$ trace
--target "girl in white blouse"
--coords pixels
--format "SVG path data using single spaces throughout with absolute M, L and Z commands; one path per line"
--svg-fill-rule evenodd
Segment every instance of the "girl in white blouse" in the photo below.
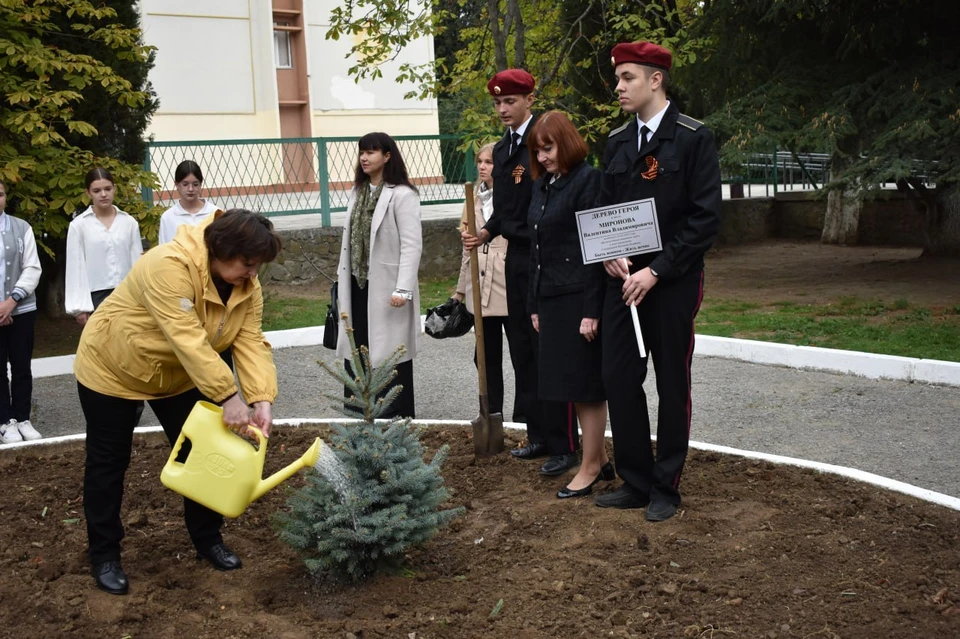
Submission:
M 191 160 L 185 160 L 177 166 L 174 176 L 175 186 L 180 199 L 161 216 L 159 232 L 159 243 L 163 244 L 172 240 L 180 226 L 186 224 L 194 226 L 198 224 L 216 211 L 218 207 L 200 197 L 203 181 L 203 174 L 198 164 Z
M 95 168 L 86 175 L 86 189 L 92 204 L 70 223 L 67 236 L 65 304 L 67 312 L 75 317 L 80 325 L 85 325 L 90 315 L 124 278 L 142 253 L 142 245 L 138 221 L 113 205 L 115 186 L 111 174 L 104 168 Z

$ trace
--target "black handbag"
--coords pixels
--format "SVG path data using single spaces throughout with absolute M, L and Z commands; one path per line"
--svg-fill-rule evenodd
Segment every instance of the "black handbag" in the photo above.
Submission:
M 340 316 L 338 305 L 338 282 L 333 282 L 331 289 L 331 301 L 328 307 L 326 316 L 322 343 L 324 347 L 335 350 L 337 347 Z
M 453 298 L 449 298 L 445 303 L 431 308 L 427 310 L 424 329 L 427 335 L 439 339 L 462 336 L 469 332 L 474 325 L 474 318 L 465 305 Z

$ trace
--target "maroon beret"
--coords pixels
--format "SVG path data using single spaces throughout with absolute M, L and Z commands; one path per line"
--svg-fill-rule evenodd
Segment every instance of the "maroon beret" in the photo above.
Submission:
M 634 43 L 624 43 L 618 44 L 613 48 L 611 61 L 614 67 L 623 63 L 633 63 L 651 66 L 669 71 L 672 65 L 672 55 L 666 48 L 649 42 L 642 41 Z
M 490 94 L 496 97 L 508 95 L 526 95 L 534 92 L 535 82 L 533 76 L 526 71 L 521 69 L 508 69 L 499 72 L 492 77 L 488 83 L 487 87 Z

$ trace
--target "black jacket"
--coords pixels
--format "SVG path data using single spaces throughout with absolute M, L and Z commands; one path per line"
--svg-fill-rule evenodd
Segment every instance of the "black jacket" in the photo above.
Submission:
M 510 138 L 512 131 L 508 128 L 501 140 L 497 142 L 493 150 L 493 215 L 484 227 L 493 237 L 503 235 L 515 248 L 528 245 L 530 241 L 527 224 L 527 213 L 529 206 L 533 181 L 530 172 L 530 153 L 526 143 L 538 116 L 533 115 L 517 147 L 510 154 Z M 519 183 L 514 173 L 519 173 Z
M 582 163 L 550 184 L 550 175 L 542 176 L 534 182 L 528 218 L 532 242 L 531 250 L 530 287 L 528 298 L 528 311 L 536 314 L 538 298 L 584 291 L 583 317 L 599 318 L 602 310 L 603 278 L 602 265 L 584 266 L 575 212 L 593 208 L 599 192 L 600 173 L 586 163 Z
M 721 185 L 718 157 L 713 134 L 699 122 L 680 113 L 672 102 L 653 136 L 638 153 L 638 125 L 635 117 L 630 123 L 611 132 L 606 146 L 604 159 L 605 169 L 596 206 L 605 206 L 648 198 L 655 198 L 663 251 L 631 257 L 631 273 L 650 265 L 662 282 L 674 279 L 693 269 L 702 268 L 704 255 L 714 241 L 720 225 L 721 199 Z M 658 165 L 656 179 L 650 180 L 641 177 L 648 169 L 645 159 L 648 155 L 656 159 Z

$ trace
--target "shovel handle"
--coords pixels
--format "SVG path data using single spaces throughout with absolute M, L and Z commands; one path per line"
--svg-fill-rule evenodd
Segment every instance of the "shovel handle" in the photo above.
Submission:
M 485 354 L 481 304 L 481 295 L 479 277 L 478 250 L 475 246 L 471 251 L 470 262 L 476 345 L 477 366 L 479 378 L 479 393 L 482 398 L 488 395 L 487 387 Z M 473 182 L 465 182 L 465 201 L 468 230 L 472 233 L 476 233 L 476 221 Z

